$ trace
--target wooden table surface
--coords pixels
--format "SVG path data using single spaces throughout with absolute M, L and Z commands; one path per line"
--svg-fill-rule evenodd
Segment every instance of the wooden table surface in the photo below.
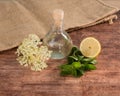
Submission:
M 79 44 L 83 38 L 91 36 L 96 38 L 100 41 L 102 46 L 102 50 L 101 53 L 97 59 L 98 60 L 97 69 L 97 70 L 92 71 L 88 72 L 83 76 L 79 78 L 67 77 L 61 77 L 59 74 L 60 71 L 57 66 L 64 63 L 66 61 L 64 60 L 50 60 L 48 64 L 50 66 L 49 67 L 41 72 L 34 72 L 29 69 L 22 66 L 16 61 L 16 55 L 14 54 L 16 50 L 16 48 L 12 49 L 13 50 L 5 51 L 0 53 L 0 96 L 120 96 L 120 11 L 118 14 L 119 18 L 113 23 L 115 24 L 110 25 L 107 23 L 101 24 L 91 27 L 72 32 L 70 35 L 75 45 L 79 46 Z

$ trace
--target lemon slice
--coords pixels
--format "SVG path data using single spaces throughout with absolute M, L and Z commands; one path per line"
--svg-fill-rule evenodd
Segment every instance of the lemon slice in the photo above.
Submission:
M 99 41 L 93 37 L 88 37 L 83 40 L 82 41 L 80 45 L 80 50 L 82 54 L 86 57 L 96 58 L 94 57 L 98 56 L 98 54 L 99 54 L 101 50 L 101 46 Z

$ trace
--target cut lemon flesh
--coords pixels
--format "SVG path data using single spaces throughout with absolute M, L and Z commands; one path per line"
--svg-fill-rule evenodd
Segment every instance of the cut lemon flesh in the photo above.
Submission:
M 86 57 L 96 58 L 94 57 L 98 56 L 99 52 L 100 54 L 101 49 L 101 45 L 99 41 L 93 37 L 88 37 L 83 40 L 82 41 L 80 45 L 80 50 L 82 54 Z

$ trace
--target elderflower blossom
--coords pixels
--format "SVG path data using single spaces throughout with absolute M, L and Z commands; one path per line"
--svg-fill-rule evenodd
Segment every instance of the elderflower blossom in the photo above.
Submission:
M 21 65 L 28 67 L 32 68 L 30 69 L 36 71 L 41 71 L 41 70 L 46 68 L 48 65 L 47 66 L 46 61 L 50 58 L 52 51 L 48 50 L 48 47 L 43 45 L 42 46 L 42 42 L 40 42 L 40 40 L 38 36 L 34 34 L 31 34 L 27 37 L 29 38 L 25 38 L 22 43 L 18 48 L 16 53 L 17 53 L 18 56 L 17 59 Z

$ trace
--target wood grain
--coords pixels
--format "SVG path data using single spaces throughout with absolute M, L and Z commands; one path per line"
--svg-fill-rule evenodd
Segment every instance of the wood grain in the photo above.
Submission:
M 41 72 L 34 72 L 29 69 L 22 66 L 16 61 L 16 56 L 15 54 L 16 48 L 12 49 L 13 50 L 5 51 L 0 53 L 0 96 L 120 96 L 120 11 L 118 14 L 119 18 L 113 23 L 115 24 L 110 25 L 106 23 L 87 28 L 75 31 L 71 33 L 70 34 L 71 37 L 75 45 L 79 46 L 79 44 L 83 38 L 90 36 L 97 38 L 101 43 L 102 47 L 102 49 L 101 53 L 97 59 L 98 60 L 97 69 L 97 70 L 92 71 L 88 72 L 83 76 L 79 78 L 67 77 L 63 77 L 59 76 L 59 71 L 57 66 L 66 62 L 66 60 L 65 59 L 61 60 L 50 60 L 48 63 L 49 67 Z

